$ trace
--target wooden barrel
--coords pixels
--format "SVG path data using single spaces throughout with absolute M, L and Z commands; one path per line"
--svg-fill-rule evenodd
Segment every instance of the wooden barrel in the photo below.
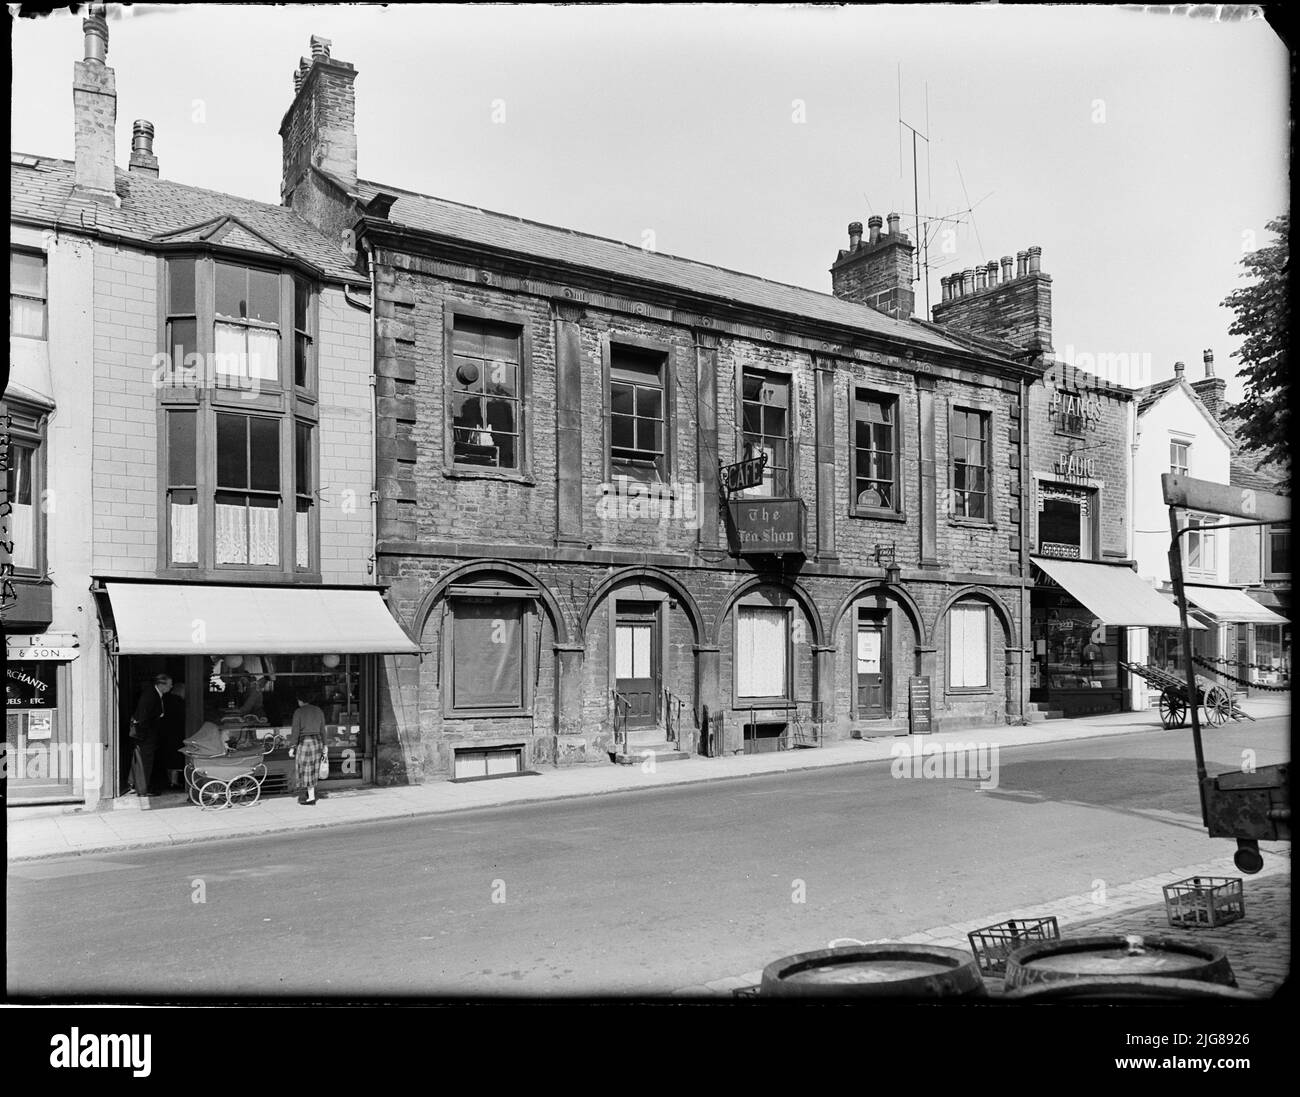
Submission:
M 988 994 L 973 955 L 961 950 L 916 944 L 890 943 L 871 945 L 859 945 L 819 950 L 792 955 L 771 963 L 764 969 L 759 991 L 759 997 L 887 997 L 928 999 L 954 997 L 982 997 Z
M 1188 979 L 1132 976 L 1128 977 L 1082 978 L 1026 985 L 1007 992 L 1003 999 L 1030 1002 L 1164 1002 L 1209 1000 L 1259 1002 L 1264 999 L 1239 989 L 1221 984 Z
M 1032 943 L 1014 951 L 1008 959 L 1004 983 L 1006 991 L 1041 984 L 1087 979 L 1167 979 L 1188 980 L 1236 987 L 1236 982 L 1224 949 L 1211 944 L 1160 936 L 1109 935 L 1104 936 L 1069 938 Z

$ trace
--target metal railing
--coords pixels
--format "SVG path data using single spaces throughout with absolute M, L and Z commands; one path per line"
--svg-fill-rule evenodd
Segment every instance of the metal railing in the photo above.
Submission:
M 627 721 L 632 705 L 631 701 L 627 696 L 616 689 L 611 689 L 611 697 L 613 709 L 614 739 L 616 748 L 621 746 L 623 753 L 627 753 Z
M 769 705 L 749 705 L 749 720 L 745 727 L 752 730 L 746 742 L 756 744 L 759 740 L 756 729 L 762 724 L 784 723 L 783 730 L 774 738 L 776 743 L 775 750 L 781 751 L 799 747 L 819 747 L 823 745 L 822 729 L 823 717 L 822 702 L 809 699 Z M 809 717 L 805 724 L 802 705 L 808 707 Z M 745 750 L 750 754 L 756 751 Z M 763 719 L 761 713 L 769 718 Z
M 664 722 L 668 742 L 680 749 L 681 740 L 680 733 L 683 712 L 687 707 L 686 701 L 672 693 L 668 688 L 663 688 L 663 700 Z

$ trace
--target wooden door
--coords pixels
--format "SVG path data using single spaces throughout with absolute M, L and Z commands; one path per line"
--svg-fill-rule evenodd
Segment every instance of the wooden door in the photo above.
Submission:
M 889 715 L 889 688 L 890 666 L 887 619 L 882 616 L 860 615 L 857 625 L 855 654 L 858 718 L 863 719 L 882 719 Z
M 659 720 L 660 630 L 658 606 L 653 603 L 619 603 L 616 613 L 614 644 L 615 688 L 629 700 L 628 727 L 654 726 Z

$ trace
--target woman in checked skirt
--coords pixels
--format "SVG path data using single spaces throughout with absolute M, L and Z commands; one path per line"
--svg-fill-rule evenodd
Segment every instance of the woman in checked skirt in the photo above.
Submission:
M 290 756 L 295 758 L 298 787 L 303 790 L 298 803 L 312 806 L 317 802 L 315 788 L 318 778 L 318 768 L 324 751 L 325 719 L 323 711 L 306 696 L 299 696 L 291 725 Z

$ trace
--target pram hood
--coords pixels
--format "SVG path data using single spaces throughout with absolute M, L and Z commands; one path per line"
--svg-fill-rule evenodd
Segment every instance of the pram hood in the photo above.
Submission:
M 198 758 L 214 758 L 224 756 L 227 752 L 224 736 L 217 724 L 207 721 L 190 737 L 183 741 L 181 753 Z

